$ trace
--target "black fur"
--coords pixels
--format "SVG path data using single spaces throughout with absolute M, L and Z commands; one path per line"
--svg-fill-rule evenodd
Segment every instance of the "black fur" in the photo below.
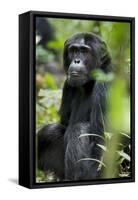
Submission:
M 111 60 L 105 44 L 99 37 L 94 34 L 88 33 L 77 33 L 65 42 L 64 53 L 64 68 L 67 75 L 67 79 L 64 84 L 62 100 L 60 111 L 61 119 L 61 125 L 48 125 L 38 132 L 38 160 L 39 168 L 44 171 L 48 170 L 54 170 L 61 180 L 85 180 L 94 179 L 99 176 L 98 168 L 99 164 L 95 159 L 101 159 L 101 149 L 96 145 L 103 143 L 102 135 L 104 131 L 104 119 L 106 114 L 106 110 L 105 106 L 108 86 L 107 83 L 99 82 L 91 78 L 91 71 L 98 68 L 102 69 L 107 74 L 111 69 Z M 95 135 L 83 135 L 86 134 L 97 134 L 99 137 Z

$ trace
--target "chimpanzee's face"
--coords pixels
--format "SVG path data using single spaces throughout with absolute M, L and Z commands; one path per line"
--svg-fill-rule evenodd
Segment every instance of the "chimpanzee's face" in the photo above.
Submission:
M 82 86 L 83 85 L 89 81 L 90 81 L 90 78 L 92 69 L 97 68 L 98 59 L 97 56 L 97 51 L 96 51 L 99 47 L 99 43 L 100 39 L 96 35 L 88 33 L 78 33 L 80 34 L 76 34 L 70 38 L 65 42 L 64 53 L 64 66 L 67 76 L 67 80 L 69 84 L 70 85 L 74 87 Z
M 82 38 L 79 40 L 74 41 L 74 43 L 69 45 L 68 50 L 68 58 L 70 63 L 69 66 L 67 75 L 68 81 L 72 86 L 76 85 L 77 86 L 85 84 L 89 79 L 89 68 L 92 62 L 92 50 L 90 46 L 86 44 L 83 38 Z

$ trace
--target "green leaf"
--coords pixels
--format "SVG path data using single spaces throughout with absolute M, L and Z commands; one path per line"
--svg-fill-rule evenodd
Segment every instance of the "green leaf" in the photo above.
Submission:
M 120 133 L 120 134 L 130 139 L 130 136 L 128 134 L 121 132 Z
M 96 145 L 99 146 L 102 150 L 107 151 L 107 147 L 103 145 L 99 144 Z
M 121 151 L 117 151 L 118 154 L 122 157 L 130 162 L 130 160 L 131 160 L 129 155 L 127 154 L 122 150 Z
M 105 137 L 106 139 L 111 140 L 112 136 L 113 136 L 113 134 L 108 132 L 104 132 Z
M 78 138 L 89 136 L 94 136 L 99 137 L 104 140 L 105 139 L 101 136 L 97 134 L 87 133 L 83 134 L 81 134 Z
M 97 69 L 95 69 L 91 71 L 91 78 L 100 82 L 108 82 L 113 80 L 114 78 L 114 74 L 110 72 L 111 73 L 107 73 L 107 74 L 102 71 L 103 70 Z
M 64 44 L 64 41 L 62 40 L 53 40 L 55 41 L 51 41 L 48 43 L 48 47 L 51 48 L 58 49 L 63 48 Z
M 81 158 L 83 159 L 79 159 L 77 162 L 77 163 L 83 161 L 93 161 L 97 162 L 103 166 L 106 167 L 106 165 L 101 161 L 97 159 L 91 158 Z

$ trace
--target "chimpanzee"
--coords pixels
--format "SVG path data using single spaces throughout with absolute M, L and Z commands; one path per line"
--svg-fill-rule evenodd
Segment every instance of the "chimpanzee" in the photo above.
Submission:
M 53 28 L 47 19 L 45 19 L 42 17 L 37 17 L 36 20 L 36 30 L 37 36 L 38 34 L 41 38 L 38 44 L 43 46 L 43 48 L 47 48 L 47 43 L 52 40 L 54 39 L 54 32 Z
M 98 178 L 100 176 L 98 168 L 99 168 L 99 161 L 102 155 L 102 151 L 97 144 L 103 144 L 104 122 L 106 114 L 106 106 L 108 86 L 106 82 L 99 82 L 92 77 L 92 71 L 96 69 L 103 70 L 104 74 L 110 72 L 112 68 L 111 58 L 108 52 L 105 42 L 98 36 L 92 33 L 77 33 L 69 38 L 65 43 L 64 48 L 64 53 L 63 57 L 64 63 L 64 69 L 66 73 L 66 80 L 64 84 L 62 100 L 60 110 L 60 115 L 61 119 L 59 124 L 57 123 L 47 125 L 38 132 L 38 168 L 44 171 L 50 170 L 54 171 L 59 178 L 66 181 L 79 180 L 90 180 Z

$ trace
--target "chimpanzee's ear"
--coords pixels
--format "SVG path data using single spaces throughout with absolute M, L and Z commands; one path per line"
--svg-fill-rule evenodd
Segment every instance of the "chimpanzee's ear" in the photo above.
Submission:
M 96 68 L 100 68 L 101 69 L 106 73 L 112 71 L 111 57 L 108 51 L 108 49 L 106 43 L 98 36 L 94 34 L 90 34 L 92 35 L 90 45 L 92 47 L 93 51 L 93 55 L 95 59 L 95 64 Z
M 103 41 L 101 41 L 99 52 L 100 63 L 100 67 L 103 71 L 107 73 L 113 70 L 112 69 L 111 57 L 108 51 L 108 49 L 106 43 Z
M 64 44 L 63 58 L 63 67 L 65 71 L 66 73 L 68 69 L 68 50 L 69 40 L 66 40 Z

